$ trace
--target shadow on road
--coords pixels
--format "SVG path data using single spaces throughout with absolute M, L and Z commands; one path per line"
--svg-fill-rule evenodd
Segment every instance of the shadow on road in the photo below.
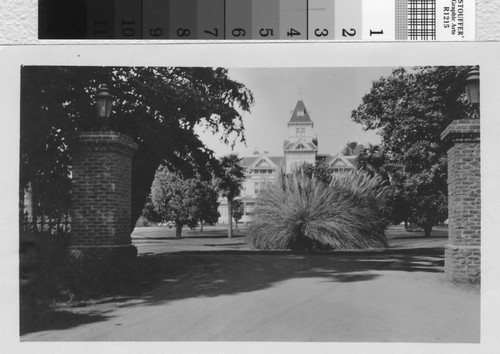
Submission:
M 43 330 L 61 330 L 70 328 L 85 324 L 87 324 L 102 321 L 108 319 L 109 317 L 102 314 L 94 313 L 87 313 L 83 314 L 65 310 L 59 310 L 55 311 L 45 311 L 31 316 L 30 321 L 21 321 L 25 324 L 20 329 L 20 333 L 21 335 L 29 333 L 36 332 Z
M 210 297 L 255 291 L 274 286 L 280 282 L 301 278 L 322 278 L 326 281 L 341 282 L 371 281 L 383 275 L 380 271 L 409 272 L 443 272 L 444 252 L 442 248 L 416 248 L 418 249 L 379 250 L 348 252 L 302 253 L 263 251 L 203 251 L 181 252 L 152 256 L 158 259 L 162 267 L 161 285 L 141 297 L 148 304 L 161 304 L 170 301 L 195 297 Z
M 257 251 L 253 250 L 189 251 L 143 256 L 156 264 L 158 280 L 151 291 L 144 290 L 130 298 L 128 294 L 119 294 L 105 301 L 94 302 L 92 307 L 82 303 L 76 308 L 53 312 L 35 328 L 25 328 L 24 333 L 53 329 L 65 329 L 88 323 L 110 319 L 106 313 L 116 308 L 151 305 L 160 305 L 176 300 L 200 297 L 212 297 L 257 291 L 276 286 L 281 282 L 304 278 L 317 278 L 321 281 L 339 283 L 376 281 L 377 278 L 385 276 L 384 271 L 399 272 L 443 272 L 444 252 L 442 247 L 430 248 L 400 249 L 381 249 L 366 251 L 343 251 L 316 253 L 301 253 L 285 251 Z M 119 301 L 124 298 L 131 299 L 130 301 Z

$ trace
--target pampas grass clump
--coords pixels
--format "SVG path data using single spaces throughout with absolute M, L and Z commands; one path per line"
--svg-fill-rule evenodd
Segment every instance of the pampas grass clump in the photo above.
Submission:
M 386 188 L 379 177 L 373 178 L 361 171 L 335 175 L 329 185 L 324 184 L 313 176 L 309 177 L 302 173 L 290 175 L 280 174 L 275 183 L 261 193 L 255 212 L 255 222 L 250 228 L 247 237 L 247 244 L 259 249 L 325 250 L 387 247 L 387 243 L 384 231 L 386 224 L 381 207 L 383 203 Z

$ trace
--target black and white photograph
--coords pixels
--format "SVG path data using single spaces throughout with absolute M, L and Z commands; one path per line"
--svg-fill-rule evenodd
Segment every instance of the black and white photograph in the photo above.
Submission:
M 36 342 L 126 342 L 286 344 L 301 343 L 365 343 L 481 345 L 485 326 L 484 281 L 491 286 L 492 270 L 484 267 L 480 233 L 484 227 L 484 189 L 492 186 L 484 177 L 484 123 L 490 129 L 485 140 L 491 142 L 492 91 L 485 91 L 484 79 L 491 81 L 491 60 L 433 60 L 430 55 L 418 60 L 377 59 L 372 66 L 366 58 L 347 64 L 346 59 L 305 64 L 306 59 L 281 65 L 260 59 L 251 65 L 253 50 L 245 61 L 196 59 L 179 66 L 179 60 L 136 60 L 137 66 L 121 59 L 98 65 L 96 61 L 56 60 L 28 60 L 17 66 L 19 100 L 17 200 L 19 334 L 21 345 Z M 76 54 L 90 57 L 100 50 L 96 50 Z M 448 44 L 451 54 L 459 50 Z

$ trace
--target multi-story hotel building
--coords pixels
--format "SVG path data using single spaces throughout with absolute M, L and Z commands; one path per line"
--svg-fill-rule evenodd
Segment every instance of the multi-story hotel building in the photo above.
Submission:
M 291 172 L 295 170 L 301 165 L 307 163 L 313 165 L 317 162 L 322 161 L 331 167 L 333 172 L 341 172 L 354 169 L 356 156 L 365 147 L 358 145 L 352 155 L 345 156 L 340 153 L 335 155 L 323 154 L 318 154 L 318 140 L 314 133 L 314 124 L 303 101 L 299 100 L 296 105 L 291 117 L 287 124 L 288 132 L 288 138 L 284 141 L 283 148 L 284 155 L 278 156 L 269 155 L 267 151 L 261 152 L 255 151 L 252 156 L 243 157 L 241 163 L 245 170 L 245 178 L 241 195 L 237 198 L 244 204 L 244 215 L 239 222 L 245 224 L 251 222 L 258 195 L 264 189 L 266 185 L 273 182 L 280 171 Z M 227 223 L 228 218 L 227 211 L 227 202 L 221 198 L 219 209 L 220 216 L 219 223 Z

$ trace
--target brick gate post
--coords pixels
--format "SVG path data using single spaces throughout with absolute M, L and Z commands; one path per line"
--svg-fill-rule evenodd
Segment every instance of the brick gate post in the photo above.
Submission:
M 70 245 L 68 250 L 70 257 L 109 261 L 116 261 L 135 258 L 137 250 L 131 243 L 131 182 L 132 158 L 138 146 L 129 137 L 113 131 L 80 132 L 79 138 L 72 155 L 72 213 Z
M 441 138 L 448 146 L 448 183 L 449 241 L 445 249 L 445 273 L 450 280 L 461 282 L 480 282 L 481 230 L 480 160 L 480 119 L 475 119 L 454 120 L 443 132 Z

